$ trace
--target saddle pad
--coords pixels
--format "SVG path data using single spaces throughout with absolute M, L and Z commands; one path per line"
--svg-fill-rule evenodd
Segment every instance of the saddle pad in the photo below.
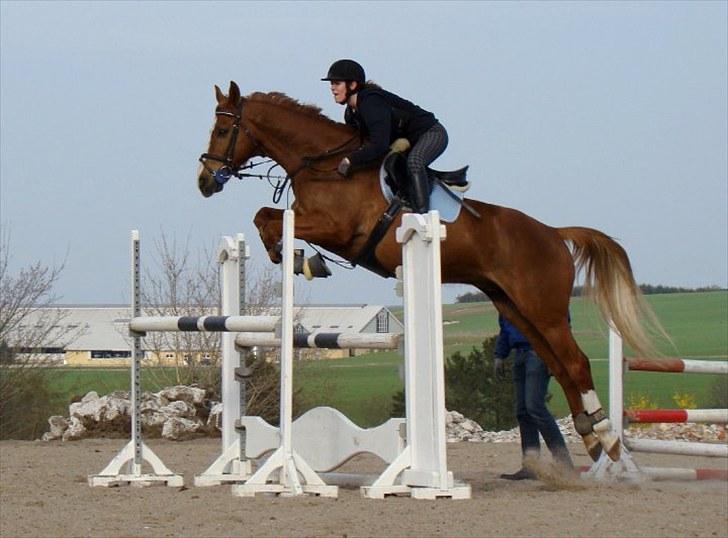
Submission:
M 430 195 L 430 209 L 438 210 L 440 214 L 440 220 L 447 223 L 451 223 L 457 220 L 462 208 L 461 204 L 450 196 L 443 186 L 436 182 L 434 185 Z M 392 201 L 394 194 L 386 181 L 387 173 L 382 165 L 379 173 L 380 181 L 380 185 L 382 193 L 388 204 Z M 464 197 L 464 193 L 453 190 L 448 190 L 461 201 Z

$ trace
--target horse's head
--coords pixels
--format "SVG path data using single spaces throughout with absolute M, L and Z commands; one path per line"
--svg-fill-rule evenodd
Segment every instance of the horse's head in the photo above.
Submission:
M 257 154 L 261 154 L 262 148 L 249 129 L 243 123 L 243 111 L 245 100 L 240 94 L 239 86 L 231 80 L 228 96 L 223 94 L 219 87 L 215 86 L 217 105 L 215 112 L 216 117 L 207 152 L 202 154 L 199 159 L 202 164 L 200 168 L 198 179 L 198 185 L 203 196 L 208 197 L 222 190 L 224 185 L 242 166 L 248 159 Z

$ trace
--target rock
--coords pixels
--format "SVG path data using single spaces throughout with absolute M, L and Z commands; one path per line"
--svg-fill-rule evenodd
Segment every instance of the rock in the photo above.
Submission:
M 200 423 L 195 421 L 180 417 L 170 417 L 164 424 L 162 431 L 162 437 L 172 440 L 183 440 L 193 437 L 200 427 Z
M 162 401 L 162 405 L 166 405 L 166 403 L 177 401 L 181 401 L 186 402 L 194 406 L 203 406 L 205 399 L 206 391 L 202 388 L 180 385 L 169 387 L 161 390 L 157 394 Z
M 43 434 L 42 440 L 47 441 L 54 440 L 62 438 L 64 433 L 69 427 L 69 422 L 64 417 L 60 416 L 51 416 L 48 420 L 50 427 L 50 431 Z
M 64 432 L 62 436 L 62 441 L 66 441 L 75 440 L 81 439 L 87 436 L 87 431 L 84 425 L 80 419 L 76 417 L 72 416 L 69 421 L 68 428 Z

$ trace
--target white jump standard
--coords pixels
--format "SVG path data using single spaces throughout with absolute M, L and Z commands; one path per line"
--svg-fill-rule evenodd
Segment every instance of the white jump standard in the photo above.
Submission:
M 339 487 L 326 485 L 305 460 L 294 450 L 292 440 L 292 388 L 293 344 L 293 245 L 294 241 L 293 210 L 284 210 L 282 246 L 282 293 L 280 371 L 281 384 L 280 391 L 280 424 L 279 447 L 245 483 L 232 485 L 232 494 L 239 496 L 253 496 L 257 493 L 272 493 L 294 496 L 310 493 L 323 496 L 337 497 Z
M 139 486 L 145 486 L 160 482 L 171 487 L 183 486 L 183 477 L 170 471 L 160 459 L 142 440 L 140 416 L 141 399 L 140 360 L 142 353 L 140 336 L 132 334 L 131 351 L 131 392 L 130 396 L 132 409 L 131 418 L 131 439 L 103 470 L 98 475 L 88 475 L 89 486 L 111 486 L 133 484 Z M 140 261 L 139 232 L 135 230 L 131 234 L 131 254 L 132 276 L 131 281 L 132 295 L 131 304 L 132 316 L 138 316 L 140 312 L 140 290 L 139 267 Z M 152 473 L 144 473 L 142 467 L 145 461 L 152 467 Z

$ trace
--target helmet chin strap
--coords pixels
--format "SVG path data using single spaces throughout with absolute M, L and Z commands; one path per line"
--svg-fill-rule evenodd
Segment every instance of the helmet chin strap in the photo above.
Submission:
M 357 82 L 357 87 L 353 90 L 350 89 L 348 84 L 347 82 L 346 91 L 346 98 L 343 102 L 339 104 L 343 105 L 347 105 L 350 97 L 355 94 L 359 92 L 360 88 L 360 86 Z

